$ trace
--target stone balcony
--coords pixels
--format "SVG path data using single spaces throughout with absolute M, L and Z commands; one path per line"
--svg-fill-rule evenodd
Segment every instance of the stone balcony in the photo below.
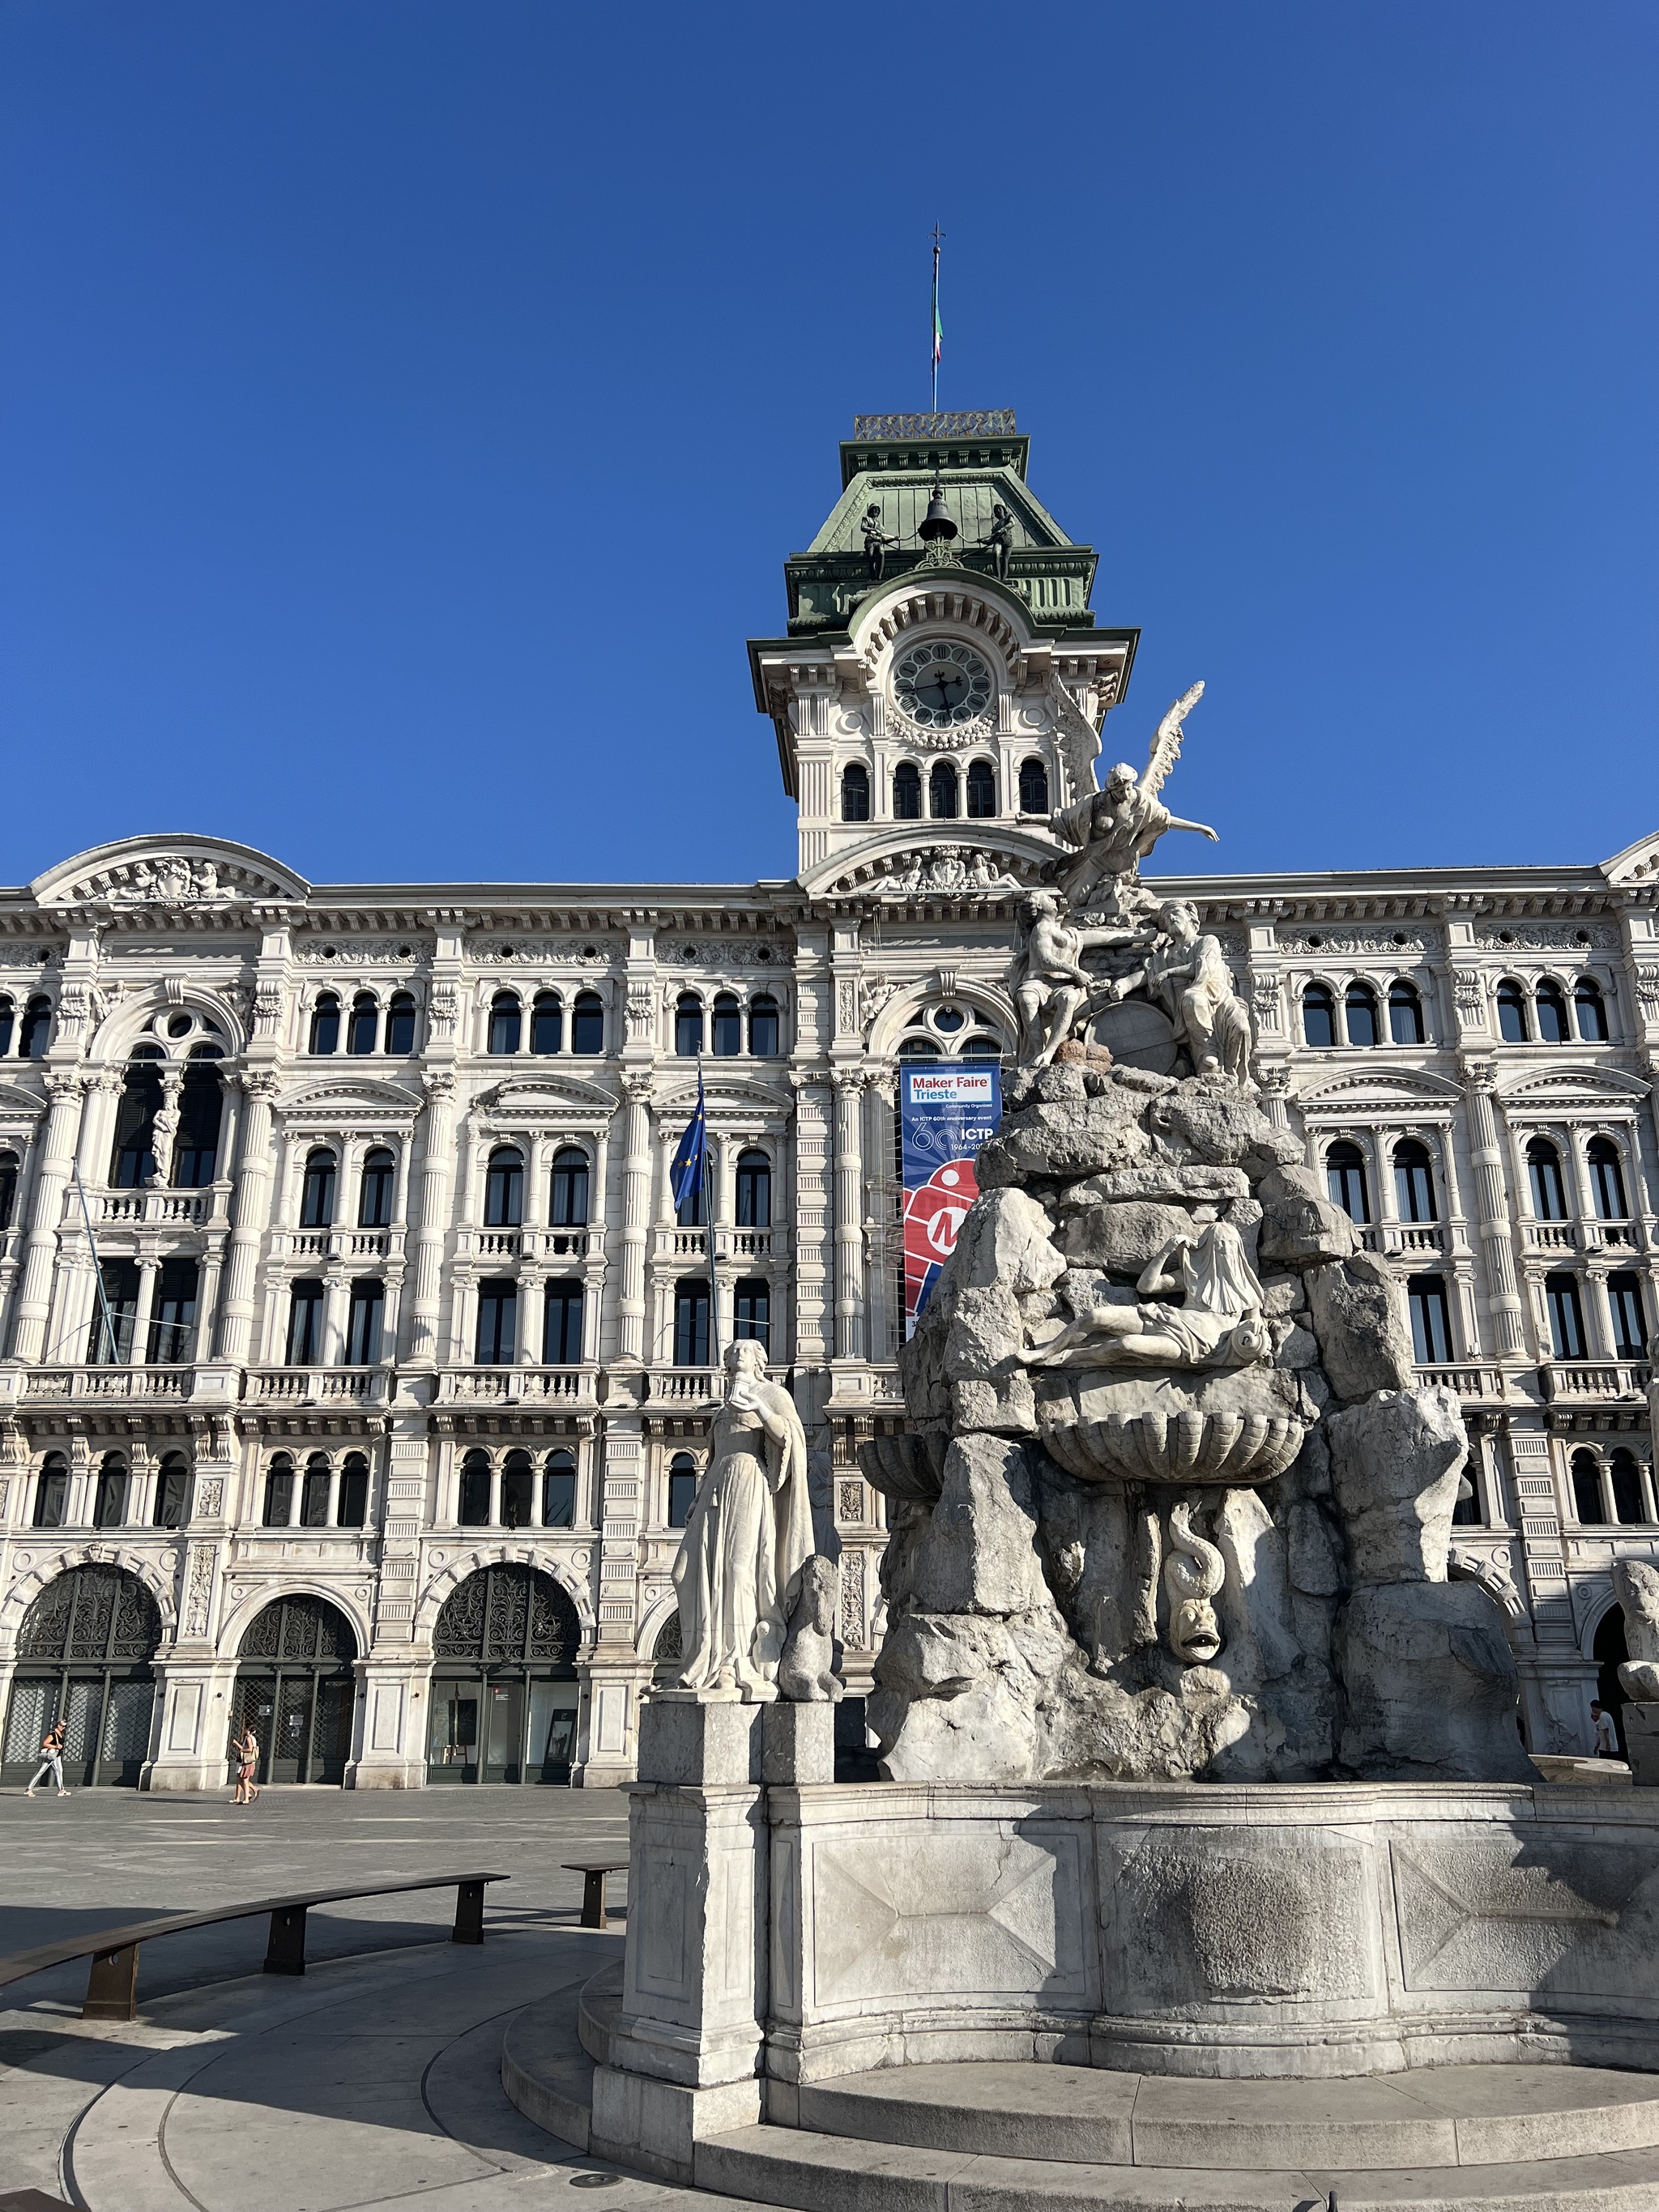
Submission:
M 718 1226 L 714 1230 L 715 1261 L 764 1263 L 781 1253 L 781 1233 L 769 1228 L 741 1228 Z M 653 1233 L 653 1259 L 659 1265 L 707 1261 L 708 1231 L 705 1229 L 684 1229 L 676 1226 L 659 1227 Z
M 1553 1406 L 1620 1401 L 1636 1404 L 1644 1401 L 1652 1367 L 1646 1360 L 1583 1361 L 1553 1361 L 1540 1364 L 1538 1373 L 1544 1398 Z
M 254 1407 L 354 1407 L 386 1405 L 396 1393 L 396 1372 L 389 1367 L 283 1366 L 251 1367 L 244 1370 L 244 1400 Z
M 599 1375 L 594 1368 L 522 1365 L 446 1368 L 438 1374 L 434 1404 L 441 1406 L 535 1406 L 547 1403 L 592 1407 L 598 1403 Z
M 320 1265 L 341 1260 L 364 1262 L 403 1257 L 404 1231 L 386 1229 L 356 1229 L 337 1226 L 312 1230 L 287 1230 L 274 1231 L 270 1243 L 272 1260 L 311 1262 Z
M 457 1232 L 456 1259 L 493 1266 L 512 1261 L 569 1261 L 603 1256 L 605 1231 L 600 1226 L 553 1228 L 520 1226 L 500 1228 L 465 1228 Z
M 94 1227 L 138 1228 L 224 1225 L 230 1185 L 220 1184 L 198 1188 L 178 1189 L 161 1187 L 88 1193 L 88 1206 Z M 80 1225 L 79 1200 L 72 1188 L 66 1198 L 64 1225 L 71 1228 Z

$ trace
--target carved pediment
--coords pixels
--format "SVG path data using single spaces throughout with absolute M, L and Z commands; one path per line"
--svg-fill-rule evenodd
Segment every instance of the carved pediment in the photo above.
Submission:
M 804 886 L 812 896 L 872 896 L 884 898 L 1004 899 L 1017 896 L 1039 880 L 1054 848 L 979 832 L 972 836 L 927 838 L 924 842 L 912 831 L 872 841 L 850 856 L 842 851 L 802 879 Z
M 1560 1112 L 1604 1112 L 1614 1108 L 1626 1112 L 1648 1098 L 1651 1086 L 1619 1070 L 1580 1064 L 1524 1073 L 1499 1087 L 1499 1094 L 1508 1113 L 1543 1117 Z
M 1426 1072 L 1413 1070 L 1383 1071 L 1358 1068 L 1329 1077 L 1298 1092 L 1298 1102 L 1304 1114 L 1317 1117 L 1334 1113 L 1360 1117 L 1431 1115 L 1443 1118 L 1456 1110 L 1463 1095 L 1456 1084 Z
M 0 1082 L 0 1127 L 10 1132 L 27 1129 L 39 1119 L 45 1109 L 46 1100 L 18 1085 Z
M 278 1099 L 275 1110 L 286 1124 L 307 1127 L 341 1127 L 371 1121 L 380 1127 L 409 1122 L 425 1103 L 421 1095 L 395 1083 L 365 1078 L 343 1078 L 337 1080 L 312 1080 Z
M 598 1082 L 561 1073 L 551 1073 L 532 1079 L 507 1079 L 481 1094 L 474 1103 L 474 1115 L 497 1122 L 523 1126 L 540 1121 L 556 1122 L 568 1120 L 574 1115 L 609 1118 L 617 1109 L 617 1095 Z
M 46 872 L 29 886 L 41 905 L 102 905 L 118 908 L 155 908 L 166 911 L 226 908 L 249 902 L 303 899 L 308 888 L 304 880 L 254 849 L 207 837 L 184 836 L 131 838 L 88 851 Z

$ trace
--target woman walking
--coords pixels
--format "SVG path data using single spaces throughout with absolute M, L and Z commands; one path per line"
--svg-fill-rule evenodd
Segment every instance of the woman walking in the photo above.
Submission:
M 58 1795 L 62 1797 L 71 1794 L 64 1784 L 62 1763 L 67 1733 L 65 1723 L 60 1718 L 49 1728 L 40 1743 L 42 1760 L 25 1794 L 32 1799 L 36 1794 L 37 1785 L 49 1775 L 56 1784 Z
M 233 1741 L 232 1754 L 238 1763 L 238 1777 L 236 1792 L 232 1803 L 240 1806 L 250 1805 L 256 1801 L 258 1794 L 255 1781 L 259 1753 L 258 1742 L 250 1723 L 245 1722 L 242 1735 Z

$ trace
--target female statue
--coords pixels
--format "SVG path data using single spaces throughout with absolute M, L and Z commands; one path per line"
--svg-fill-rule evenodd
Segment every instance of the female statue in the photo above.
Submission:
M 692 1508 L 674 1570 L 684 1657 L 677 1687 L 708 1696 L 723 1694 L 753 1703 L 775 1699 L 777 1671 L 786 1635 L 785 1601 L 792 1577 L 814 1551 L 804 1428 L 787 1391 L 765 1378 L 765 1352 L 758 1341 L 744 1339 L 729 1346 L 724 1362 L 731 1379 L 725 1403 L 714 1425 L 710 1462 Z

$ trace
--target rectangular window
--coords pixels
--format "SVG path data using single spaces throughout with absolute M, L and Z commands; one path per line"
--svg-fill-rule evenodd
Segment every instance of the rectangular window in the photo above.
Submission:
M 328 1495 L 330 1485 L 330 1474 L 325 1464 L 308 1468 L 303 1478 L 301 1513 L 301 1526 L 307 1528 L 322 1528 L 328 1525 Z
M 38 1528 L 55 1528 L 64 1525 L 67 1504 L 68 1474 L 66 1468 L 46 1467 L 38 1477 L 32 1525 Z
M 314 1364 L 319 1355 L 324 1305 L 324 1284 L 319 1280 L 297 1280 L 291 1285 L 290 1307 L 286 1349 L 286 1364 L 293 1367 Z
M 736 1339 L 754 1339 L 769 1349 L 770 1332 L 769 1285 L 765 1280 L 738 1281 L 734 1287 L 734 1334 Z
M 381 1358 L 381 1324 L 384 1308 L 385 1284 L 377 1279 L 355 1280 L 351 1285 L 344 1363 L 354 1367 L 377 1364 Z
M 698 1485 L 698 1474 L 694 1466 L 678 1457 L 670 1472 L 668 1485 L 668 1527 L 683 1529 L 689 1522 Z
M 1413 1276 L 1407 1280 L 1407 1300 L 1413 1333 L 1414 1358 L 1421 1364 L 1444 1364 L 1452 1359 L 1447 1298 L 1443 1279 L 1438 1276 Z
M 169 1463 L 164 1466 L 157 1479 L 155 1507 L 155 1526 L 165 1528 L 178 1528 L 185 1526 L 189 1519 L 191 1477 L 187 1468 Z
M 1546 1276 L 1545 1287 L 1553 1358 L 1561 1360 L 1579 1360 L 1585 1357 L 1585 1341 L 1579 1294 L 1575 1277 L 1563 1273 Z
M 1633 1273 L 1620 1272 L 1607 1277 L 1607 1288 L 1615 1349 L 1620 1358 L 1642 1358 L 1646 1351 L 1646 1328 L 1639 1279 Z
M 157 1275 L 149 1331 L 149 1364 L 180 1364 L 190 1360 L 194 1353 L 198 1292 L 198 1265 L 191 1260 L 165 1260 Z
M 684 1279 L 676 1285 L 674 1316 L 675 1329 L 674 1364 L 682 1367 L 704 1367 L 709 1364 L 709 1285 L 705 1280 Z
M 573 1365 L 580 1363 L 582 1356 L 583 1286 L 579 1281 L 551 1280 L 546 1285 L 543 1356 L 544 1364 L 550 1365 Z
M 98 1474 L 94 1498 L 94 1526 L 99 1528 L 116 1528 L 124 1525 L 125 1516 L 128 1477 L 125 1468 L 106 1468 Z
M 139 1274 L 136 1262 L 125 1259 L 104 1261 L 100 1267 L 100 1294 L 95 1305 L 88 1354 L 88 1364 L 125 1364 L 131 1357 L 139 1291 Z
M 479 1285 L 476 1357 L 479 1364 L 511 1364 L 516 1355 L 516 1313 L 519 1286 L 511 1279 L 489 1279 Z
M 575 1522 L 575 1468 L 569 1453 L 559 1452 L 550 1455 L 544 1474 L 542 1524 L 549 1528 L 573 1528 Z
M 349 1455 L 340 1477 L 337 1496 L 336 1519 L 337 1525 L 343 1528 L 363 1526 L 367 1514 L 368 1474 L 367 1465 L 360 1454 Z
M 293 1504 L 295 1475 L 291 1467 L 285 1465 L 274 1467 L 267 1475 L 262 1522 L 266 1528 L 286 1527 L 289 1522 Z

